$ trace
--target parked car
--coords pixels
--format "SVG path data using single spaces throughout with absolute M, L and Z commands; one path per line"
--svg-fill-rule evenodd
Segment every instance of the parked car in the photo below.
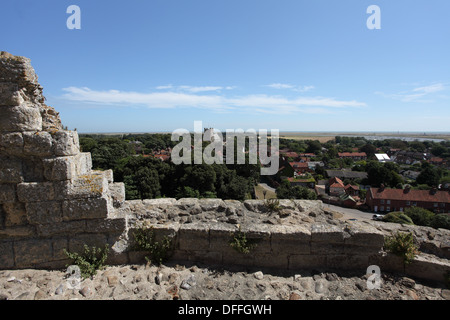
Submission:
M 378 221 L 382 220 L 383 216 L 383 215 L 378 214 L 374 214 L 372 217 L 372 219 Z

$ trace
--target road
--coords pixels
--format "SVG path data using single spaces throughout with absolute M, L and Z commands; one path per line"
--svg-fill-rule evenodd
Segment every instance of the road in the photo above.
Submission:
M 372 215 L 373 217 L 374 213 L 366 212 L 361 211 L 356 209 L 346 208 L 341 207 L 325 203 L 323 205 L 324 209 L 329 209 L 336 212 L 343 214 L 342 220 L 347 220 L 352 219 L 363 220 L 372 220 Z

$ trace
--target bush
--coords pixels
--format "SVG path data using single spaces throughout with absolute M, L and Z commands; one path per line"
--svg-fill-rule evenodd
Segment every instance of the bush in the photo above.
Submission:
M 98 270 L 102 269 L 107 258 L 109 249 L 107 244 L 104 249 L 93 247 L 91 248 L 84 244 L 84 252 L 83 254 L 67 252 L 64 248 L 64 253 L 71 259 L 73 260 L 73 264 L 77 265 L 80 269 L 81 275 L 84 279 L 94 276 Z
M 418 252 L 418 248 L 414 242 L 414 237 L 412 233 L 405 233 L 397 232 L 396 234 L 385 239 L 384 248 L 388 251 L 398 256 L 402 257 L 405 264 L 411 263 Z
M 386 222 L 390 222 L 403 224 L 414 225 L 414 223 L 411 218 L 404 213 L 400 212 L 392 212 L 387 214 L 383 217 L 383 221 Z
M 450 229 L 450 216 L 446 214 L 438 214 L 434 216 L 431 222 L 431 227 L 436 228 L 436 229 L 439 228 Z
M 410 217 L 414 224 L 422 226 L 431 226 L 431 223 L 435 215 L 434 213 L 428 210 L 422 208 L 416 207 L 413 207 L 405 209 L 405 214 L 409 217 Z

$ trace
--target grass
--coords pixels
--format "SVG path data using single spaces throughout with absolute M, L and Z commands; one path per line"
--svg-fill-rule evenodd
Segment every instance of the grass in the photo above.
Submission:
M 256 199 L 260 200 L 269 199 L 275 199 L 277 198 L 276 193 L 266 189 L 259 185 L 258 185 L 256 186 L 255 187 L 255 191 Z M 267 191 L 266 194 L 264 199 L 264 195 L 263 191 L 265 190 Z

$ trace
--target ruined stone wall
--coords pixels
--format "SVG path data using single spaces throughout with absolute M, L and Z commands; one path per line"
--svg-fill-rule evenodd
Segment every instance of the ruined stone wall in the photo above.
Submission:
M 370 264 L 377 264 L 383 270 L 398 271 L 418 277 L 441 281 L 444 273 L 450 271 L 449 256 L 449 231 L 388 224 L 344 222 L 323 209 L 321 201 L 295 200 L 280 200 L 280 210 L 271 213 L 262 201 L 254 200 L 241 201 L 213 199 L 165 199 L 125 201 L 124 183 L 114 183 L 112 170 L 94 172 L 90 153 L 80 152 L 77 131 L 63 130 L 58 112 L 45 104 L 45 98 L 29 59 L 0 52 L 0 269 L 27 268 L 63 268 L 70 263 L 63 251 L 81 252 L 84 245 L 102 247 L 106 244 L 111 248 L 107 264 L 143 263 L 146 253 L 134 249 L 134 235 L 140 228 L 153 228 L 157 241 L 168 235 L 172 240 L 173 250 L 171 260 L 223 266 L 267 267 L 285 270 L 304 269 L 348 269 L 365 271 Z M 413 231 L 420 242 L 423 253 L 407 268 L 398 258 L 382 253 L 384 237 L 399 228 Z M 238 229 L 257 244 L 248 255 L 237 252 L 229 245 L 233 235 Z
M 114 245 L 125 227 L 125 219 L 115 217 L 115 207 L 125 200 L 124 184 L 113 182 L 112 171 L 92 171 L 91 155 L 80 151 L 77 131 L 63 130 L 59 114 L 51 107 L 47 106 L 35 73 L 28 58 L 13 56 L 2 51 L 0 55 L 0 268 L 48 267 L 63 265 L 66 260 L 63 250 L 77 251 L 86 239 L 95 239 Z

